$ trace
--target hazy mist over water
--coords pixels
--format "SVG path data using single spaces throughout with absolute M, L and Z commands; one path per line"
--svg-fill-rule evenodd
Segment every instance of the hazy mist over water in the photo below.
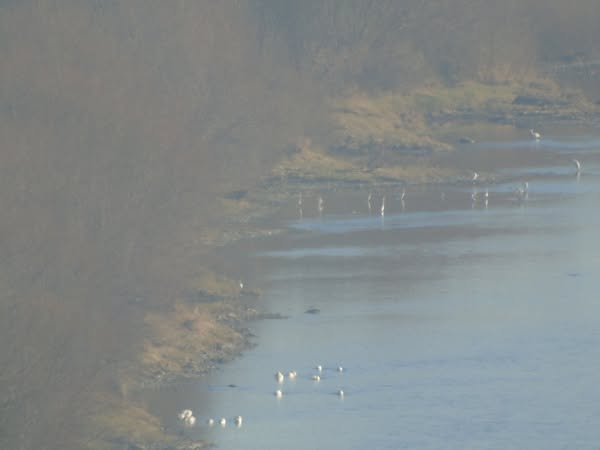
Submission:
M 442 186 L 408 191 L 403 209 L 399 200 L 390 200 L 385 217 L 367 211 L 366 191 L 330 193 L 322 217 L 312 214 L 290 221 L 287 235 L 266 240 L 250 259 L 264 267 L 269 285 L 264 299 L 270 309 L 286 315 L 288 319 L 265 321 L 256 325 L 258 347 L 208 379 L 172 390 L 149 394 L 149 405 L 174 427 L 173 412 L 183 407 L 197 407 L 199 418 L 244 415 L 244 426 L 210 427 L 203 425 L 191 433 L 212 438 L 222 448 L 457 448 L 593 448 L 597 442 L 600 411 L 596 386 L 598 333 L 597 271 L 600 267 L 598 241 L 595 237 L 600 221 L 596 206 L 600 193 L 599 148 L 589 146 L 575 156 L 587 162 L 580 177 L 560 165 L 522 168 L 517 181 L 474 186 L 490 192 L 488 204 L 470 205 L 472 186 Z M 298 370 L 298 378 L 278 385 L 273 376 L 276 371 Z M 528 200 L 517 201 L 515 190 L 523 180 L 529 180 Z M 325 366 L 318 383 L 311 380 L 318 364 Z M 442 207 L 436 200 L 442 191 L 447 195 Z M 319 308 L 320 314 L 305 314 L 309 308 Z M 279 387 L 284 393 L 280 400 L 273 395 Z M 336 393 L 343 388 L 343 399 Z
M 221 223 L 223 216 L 217 199 L 227 192 L 248 189 L 306 136 L 325 148 L 333 142 L 327 99 L 346 90 L 408 89 L 429 78 L 451 85 L 470 77 L 499 75 L 523 79 L 539 64 L 597 58 L 599 6 L 595 0 L 500 3 L 486 0 L 424 3 L 420 1 L 274 1 L 270 0 L 190 1 L 6 0 L 0 2 L 0 206 L 0 413 L 0 448 L 78 448 L 90 410 L 90 391 L 114 389 L 120 369 L 140 350 L 143 316 L 148 309 L 165 307 L 198 264 L 211 264 L 202 245 L 191 244 L 208 227 Z M 593 93 L 596 85 L 588 79 L 587 88 Z

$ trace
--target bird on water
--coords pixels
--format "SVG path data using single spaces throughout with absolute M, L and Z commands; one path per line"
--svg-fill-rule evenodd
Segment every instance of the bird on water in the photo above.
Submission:
M 534 129 L 530 129 L 529 131 L 531 136 L 537 141 L 539 141 L 541 139 L 541 135 L 540 133 L 535 131 Z

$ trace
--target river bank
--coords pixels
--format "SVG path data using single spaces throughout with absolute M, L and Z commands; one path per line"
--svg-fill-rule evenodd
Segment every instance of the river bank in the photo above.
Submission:
M 546 123 L 569 122 L 593 123 L 598 115 L 592 104 L 558 101 L 565 96 L 559 92 L 551 96 L 546 88 L 535 90 L 537 101 L 517 101 L 519 89 L 495 86 L 491 92 L 479 92 L 480 85 L 442 91 L 422 90 L 401 101 L 398 96 L 366 97 L 362 94 L 349 97 L 344 105 L 337 103 L 334 116 L 339 126 L 336 138 L 326 147 L 307 137 L 288 150 L 271 172 L 246 190 L 225 193 L 220 200 L 224 213 L 220 219 L 193 238 L 213 251 L 240 239 L 271 235 L 281 230 L 266 227 L 260 219 L 304 193 L 309 197 L 339 189 L 354 189 L 382 191 L 398 189 L 403 186 L 433 183 L 459 184 L 471 182 L 474 171 L 478 171 L 481 180 L 493 180 L 501 163 L 489 163 L 483 171 L 472 164 L 465 164 L 465 157 L 457 148 L 468 148 L 470 142 L 482 140 L 485 136 L 520 135 L 529 140 L 528 127 L 543 129 Z M 180 380 L 197 377 L 236 357 L 254 345 L 249 325 L 254 320 L 280 317 L 261 310 L 258 306 L 259 290 L 249 289 L 242 281 L 200 266 L 184 294 L 169 300 L 168 308 L 148 311 L 145 316 L 146 336 L 138 358 L 120 371 L 111 390 L 98 393 L 98 410 L 90 419 L 90 433 L 100 438 L 95 442 L 87 443 L 88 448 L 108 448 L 189 449 L 210 446 L 209 442 L 195 442 L 180 434 L 163 428 L 159 420 L 148 413 L 138 401 L 137 392 L 150 387 L 176 383 Z M 539 105 L 539 92 L 545 92 L 546 103 Z

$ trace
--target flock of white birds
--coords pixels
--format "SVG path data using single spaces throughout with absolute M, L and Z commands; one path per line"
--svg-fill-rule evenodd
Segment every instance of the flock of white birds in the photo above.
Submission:
M 282 386 L 286 379 L 293 381 L 297 379 L 298 374 L 294 369 L 286 374 L 278 370 L 275 374 L 275 379 L 279 387 L 274 393 L 275 397 L 279 399 L 284 398 L 284 393 Z M 187 427 L 195 427 L 197 420 L 191 409 L 183 409 L 178 413 L 178 417 L 181 423 Z M 224 417 L 218 420 L 209 417 L 205 422 L 207 426 L 211 427 L 218 423 L 222 427 L 226 427 L 228 423 L 228 419 Z M 315 368 L 316 373 L 310 379 L 314 382 L 320 382 L 324 369 L 322 365 L 317 365 Z M 230 420 L 238 427 L 241 427 L 243 423 L 243 418 L 240 414 Z M 343 389 L 337 389 L 336 394 L 339 398 L 343 399 L 345 395 Z M 345 372 L 343 366 L 338 366 L 335 370 L 339 373 Z

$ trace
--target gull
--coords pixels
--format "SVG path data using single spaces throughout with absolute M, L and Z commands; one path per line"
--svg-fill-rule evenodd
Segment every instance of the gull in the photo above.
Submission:
M 206 422 L 208 426 L 213 426 L 214 424 L 214 419 L 210 418 L 206 420 Z
M 283 383 L 284 379 L 285 378 L 283 373 L 281 371 L 279 371 L 275 373 L 275 378 L 279 383 Z
M 322 378 L 318 375 L 313 375 L 312 378 L 313 381 L 319 382 L 321 379 Z
M 278 398 L 282 398 L 283 394 L 284 393 L 280 390 L 276 390 L 275 392 L 275 396 Z
M 243 422 L 243 420 L 242 416 L 239 415 L 234 418 L 234 422 L 237 427 L 241 427 Z
M 288 377 L 291 379 L 295 379 L 297 376 L 297 372 L 295 371 L 291 371 L 288 373 Z
M 403 201 L 405 200 L 406 194 L 406 190 L 407 189 L 403 188 L 401 193 L 400 200 Z
M 372 208 L 371 202 L 372 198 L 372 195 L 369 191 L 367 202 L 368 200 L 368 207 L 370 213 Z
M 382 199 L 381 209 L 380 212 L 382 217 L 384 216 L 385 212 L 385 196 L 383 196 Z
M 188 417 L 192 417 L 193 415 L 193 414 L 192 410 L 188 409 L 183 409 L 178 415 L 178 416 L 180 420 L 185 421 Z
M 581 170 L 581 164 L 577 159 L 573 159 L 570 161 L 572 161 L 576 168 L 577 174 L 580 174 Z
M 531 136 L 537 141 L 539 141 L 541 138 L 541 134 L 537 132 L 532 129 L 529 130 Z
M 186 425 L 190 426 L 194 426 L 196 421 L 196 419 L 193 415 L 189 415 L 191 416 L 185 418 L 184 421 Z
M 322 365 L 318 365 L 317 364 L 316 369 L 318 372 L 322 372 L 323 370 L 323 369 Z
M 341 373 L 342 372 L 344 371 L 344 368 L 341 366 L 340 365 L 337 369 L 337 371 Z
M 337 394 L 339 394 L 337 395 L 341 398 L 344 398 L 344 391 L 340 389 Z
M 320 196 L 319 195 L 318 202 L 318 209 L 320 215 L 323 211 L 323 198 Z
M 475 183 L 479 177 L 479 174 L 475 171 L 474 170 L 472 177 L 472 182 Z
M 219 422 L 222 427 L 225 427 L 226 426 L 227 422 L 226 418 L 221 418 Z

